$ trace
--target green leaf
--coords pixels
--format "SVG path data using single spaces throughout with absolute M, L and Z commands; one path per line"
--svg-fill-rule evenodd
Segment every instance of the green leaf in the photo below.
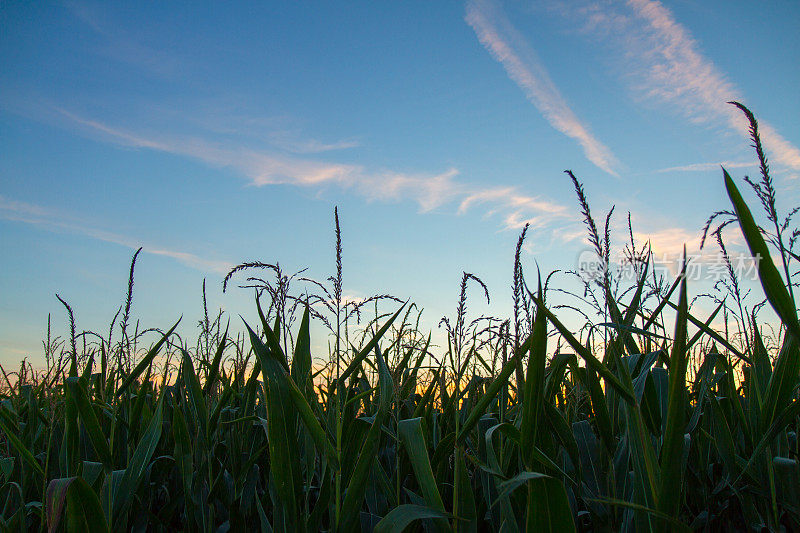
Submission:
M 86 382 L 85 378 L 79 378 L 71 377 L 66 379 L 66 384 L 70 391 L 70 398 L 75 401 L 79 415 L 85 426 L 91 443 L 94 449 L 107 471 L 113 470 L 113 461 L 108 442 L 101 428 L 95 412 L 90 403 L 86 390 L 88 386 Z
M 337 464 L 336 451 L 334 447 L 302 392 L 281 363 L 281 359 L 269 355 L 275 351 L 269 350 L 260 340 L 245 321 L 245 325 L 248 330 L 254 350 L 262 363 L 261 367 L 264 371 L 265 382 L 270 379 L 280 383 L 281 387 L 285 388 L 286 394 L 294 405 L 296 412 L 309 432 L 319 452 L 325 455 L 333 466 Z M 266 332 L 269 339 L 272 330 L 267 326 Z
M 287 388 L 289 395 L 304 425 L 309 432 L 315 445 L 320 453 L 326 456 L 331 465 L 335 467 L 338 463 L 336 456 L 336 450 L 305 397 L 289 375 L 285 376 L 287 383 Z
M 411 465 L 427 506 L 442 512 L 446 511 L 433 474 L 422 429 L 422 418 L 417 418 L 401 420 L 398 424 L 398 433 L 411 462 Z M 450 528 L 445 520 L 436 520 L 437 529 L 449 530 Z
M 528 494 L 526 514 L 526 531 L 562 533 L 575 532 L 575 526 L 572 513 L 563 483 L 555 478 L 544 477 L 540 478 L 533 478 L 528 480 Z
M 189 397 L 189 403 L 193 416 L 194 420 L 200 429 L 200 437 L 204 443 L 208 438 L 208 412 L 205 400 L 199 380 L 195 372 L 191 357 L 185 349 L 181 348 L 182 358 L 182 374 L 184 385 Z
M 464 450 L 460 447 L 456 453 L 455 466 L 458 470 L 459 489 L 458 494 L 458 506 L 453 508 L 458 510 L 458 519 L 462 520 L 466 523 L 459 523 L 459 530 L 467 532 L 477 532 L 478 528 L 478 520 L 476 502 L 471 480 L 467 472 Z
M 20 440 L 7 424 L 3 417 L 0 417 L 0 428 L 4 433 L 6 438 L 13 448 L 17 450 L 23 462 L 24 462 L 35 471 L 41 475 L 44 475 L 44 471 L 42 467 L 24 444 Z
M 538 472 L 524 471 L 497 485 L 498 496 L 494 504 L 509 496 L 518 488 L 524 485 L 528 486 L 528 494 L 526 510 L 526 531 L 559 532 L 557 533 L 575 531 L 575 527 L 565 488 L 562 482 L 550 476 Z
M 312 360 L 310 348 L 311 345 L 309 327 L 310 327 L 309 306 L 306 305 L 298 332 L 295 344 L 294 353 L 291 364 L 291 377 L 301 390 L 305 392 L 307 384 L 310 380 L 311 376 L 311 372 Z
M 416 521 L 428 519 L 440 519 L 444 520 L 448 519 L 450 515 L 442 511 L 424 505 L 404 504 L 393 509 L 382 519 L 378 523 L 374 529 L 374 533 L 402 533 L 409 526 Z
M 666 515 L 654 509 L 638 504 L 622 500 L 610 498 L 589 499 L 589 500 L 608 504 L 646 513 L 663 520 L 669 523 L 672 531 L 692 532 L 692 529 L 681 522 L 673 516 Z
M 296 502 L 301 501 L 300 491 L 299 458 L 296 431 L 297 413 L 292 410 L 286 372 L 288 368 L 277 340 L 267 324 L 263 323 L 269 346 L 264 345 L 252 329 L 245 323 L 249 333 L 252 347 L 261 365 L 261 370 L 264 381 L 264 392 L 266 397 L 268 414 L 267 425 L 270 459 L 270 472 L 283 512 L 286 528 L 290 530 L 297 530 L 300 526 L 301 520 Z
M 754 448 L 748 461 L 737 478 L 732 485 L 736 485 L 740 479 L 753 465 L 762 453 L 777 436 L 782 431 L 797 417 L 800 416 L 800 400 L 794 400 L 782 410 L 768 430 L 764 433 L 762 437 Z
M 630 388 L 623 385 L 607 366 L 597 359 L 591 351 L 581 344 L 574 336 L 564 324 L 559 321 L 551 311 L 546 308 L 542 300 L 538 298 L 533 298 L 538 307 L 543 310 L 547 317 L 554 325 L 565 340 L 586 363 L 591 368 L 607 381 L 622 397 L 626 402 L 632 406 L 636 407 L 636 400 L 633 392 Z
M 113 494 L 113 507 L 114 529 L 120 529 L 125 522 L 124 517 L 143 478 L 146 469 L 152 457 L 161 436 L 163 416 L 163 395 L 159 400 L 156 409 L 123 474 L 118 486 Z
M 636 311 L 639 309 L 641 297 L 647 277 L 649 261 L 644 263 L 645 267 L 638 281 L 636 290 L 633 296 L 624 316 L 622 315 L 612 294 L 609 287 L 606 287 L 605 291 L 608 308 L 615 323 L 618 329 L 621 342 L 626 348 L 630 354 L 635 354 L 641 352 L 630 332 L 638 329 L 633 327 L 633 323 L 636 317 Z M 647 334 L 642 330 L 638 330 L 639 333 Z
M 524 460 L 528 468 L 532 467 L 532 460 L 531 453 L 535 449 L 537 432 L 543 408 L 545 381 L 545 368 L 547 356 L 547 321 L 545 313 L 537 308 L 531 335 L 531 346 L 525 381 L 524 401 L 522 407 L 522 420 L 520 429 L 521 435 L 521 448 Z M 538 294 L 541 294 L 541 286 Z
M 800 369 L 800 352 L 797 348 L 800 341 L 800 327 L 795 304 L 786 287 L 786 283 L 792 280 L 784 281 L 772 260 L 768 248 L 752 215 L 735 184 L 727 172 L 723 169 L 725 184 L 730 199 L 737 215 L 741 229 L 752 255 L 756 259 L 760 282 L 768 300 L 793 340 L 791 348 L 780 352 L 769 383 L 762 418 L 762 429 L 767 428 L 773 421 L 778 409 L 789 402 L 796 383 Z
M 680 508 L 682 492 L 683 469 L 674 467 L 680 465 L 683 452 L 687 405 L 686 392 L 686 375 L 688 360 L 686 347 L 687 339 L 687 318 L 688 308 L 686 278 L 686 261 L 684 248 L 684 263 L 682 271 L 678 311 L 670 360 L 667 417 L 661 452 L 661 469 L 660 484 L 657 511 L 669 516 L 677 516 Z M 661 521 L 658 528 L 663 531 L 667 530 L 668 523 Z
M 203 388 L 203 395 L 207 396 L 212 389 L 219 375 L 219 371 L 224 350 L 226 346 L 229 326 L 229 321 L 226 327 L 226 329 L 218 346 L 211 364 L 210 370 Z
M 48 533 L 52 533 L 58 530 L 66 503 L 66 531 L 70 533 L 87 532 L 96 533 L 109 531 L 99 499 L 88 483 L 79 477 L 53 479 L 48 485 L 46 493 L 47 510 L 46 510 Z
M 514 355 L 503 367 L 500 373 L 490 384 L 486 391 L 478 401 L 461 428 L 457 436 L 457 444 L 463 443 L 469 433 L 486 413 L 487 408 L 507 382 L 510 376 L 515 370 L 517 362 L 521 360 L 525 353 L 530 350 L 533 340 L 532 334 L 516 351 Z
M 185 504 L 187 508 L 187 518 L 190 510 L 194 509 L 192 492 L 193 462 L 193 456 L 191 442 L 187 425 L 183 415 L 181 405 L 174 405 L 172 421 L 174 442 L 174 456 L 183 488 L 183 493 Z
M 603 391 L 596 373 L 590 368 L 580 368 L 578 374 L 583 379 L 589 393 L 593 412 L 600 436 L 608 452 L 612 454 L 616 447 L 608 406 L 605 395 Z
M 800 326 L 795 305 L 786 287 L 786 283 L 773 263 L 767 246 L 749 208 L 744 201 L 737 187 L 728 173 L 723 169 L 725 184 L 727 192 L 735 210 L 743 234 L 753 257 L 757 259 L 759 277 L 766 296 L 779 317 L 794 337 L 800 339 Z
M 739 474 L 739 470 L 736 459 L 736 448 L 732 434 L 730 430 L 730 425 L 720 405 L 716 395 L 712 394 L 708 397 L 711 410 L 711 415 L 713 432 L 713 442 L 722 461 L 731 479 Z
M 375 461 L 379 446 L 383 422 L 388 416 L 394 391 L 391 375 L 380 351 L 376 348 L 376 356 L 379 372 L 379 378 L 380 398 L 378 411 L 363 443 L 341 507 L 339 528 L 343 530 L 351 530 L 358 522 L 360 510 L 363 503 L 367 480 Z

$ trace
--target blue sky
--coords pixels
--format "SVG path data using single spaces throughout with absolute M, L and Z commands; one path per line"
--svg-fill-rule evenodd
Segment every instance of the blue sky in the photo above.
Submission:
M 711 212 L 727 206 L 719 164 L 740 177 L 755 170 L 744 119 L 725 101 L 739 99 L 758 115 L 784 212 L 797 203 L 800 172 L 800 60 L 800 6 L 795 2 L 591 2 L 564 2 L 240 3 L 180 5 L 176 3 L 3 2 L 0 8 L 0 290 L 0 365 L 14 365 L 24 355 L 41 364 L 41 341 L 50 311 L 56 332 L 64 335 L 66 321 L 56 291 L 74 306 L 79 329 L 103 330 L 124 298 L 129 258 L 141 245 L 133 313 L 147 326 L 165 327 L 184 314 L 183 334 L 191 337 L 201 313 L 201 284 L 208 280 L 210 306 L 252 317 L 251 294 L 235 288 L 222 295 L 221 278 L 232 265 L 246 260 L 278 261 L 289 272 L 309 266 L 308 275 L 324 280 L 333 270 L 333 206 L 339 206 L 344 237 L 345 294 L 354 298 L 388 292 L 423 306 L 429 329 L 454 308 L 462 269 L 486 280 L 493 298 L 489 308 L 475 303 L 472 310 L 508 316 L 512 263 L 517 236 L 525 222 L 532 223 L 523 260 L 542 269 L 573 268 L 585 243 L 572 187 L 563 170 L 570 168 L 582 180 L 598 218 L 616 204 L 615 228 L 621 242 L 628 210 L 638 239 L 651 239 L 656 250 L 675 253 L 686 243 L 696 249 L 702 224 Z

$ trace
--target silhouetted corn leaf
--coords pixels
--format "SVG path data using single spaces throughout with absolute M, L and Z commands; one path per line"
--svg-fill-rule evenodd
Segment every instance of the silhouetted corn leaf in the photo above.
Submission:
M 686 279 L 686 253 L 684 248 L 684 261 L 675 329 L 670 360 L 668 405 L 666 425 L 661 452 L 661 471 L 657 510 L 665 515 L 673 516 L 678 515 L 682 494 L 683 469 L 675 467 L 681 464 L 686 424 L 686 372 L 688 360 L 686 349 L 687 337 L 687 319 L 688 305 Z M 670 525 L 660 521 L 659 530 L 666 531 Z
M 137 365 L 132 372 L 128 375 L 120 386 L 116 391 L 115 396 L 119 397 L 133 382 L 137 378 L 146 370 L 158 353 L 161 347 L 172 334 L 182 319 L 181 317 L 157 342 L 147 353 Z
M 203 394 L 207 396 L 215 384 L 219 375 L 220 365 L 221 365 L 223 353 L 226 346 L 229 327 L 229 321 L 225 328 L 226 329 L 220 341 L 210 366 L 209 372 L 203 387 Z
M 533 338 L 531 335 L 516 351 L 515 355 L 506 364 L 502 369 L 499 374 L 491 383 L 485 392 L 478 401 L 461 428 L 457 436 L 457 443 L 462 443 L 471 430 L 474 428 L 478 421 L 485 413 L 487 407 L 495 398 L 516 368 L 517 361 L 522 359 L 525 353 L 529 351 L 533 342 Z
M 113 519 L 114 529 L 123 528 L 126 522 L 125 515 L 143 478 L 146 469 L 160 439 L 163 419 L 163 395 L 159 400 L 150 422 L 127 465 L 117 487 L 112 491 L 113 497 Z
M 75 401 L 77 410 L 85 426 L 91 443 L 94 449 L 104 466 L 109 472 L 113 467 L 113 461 L 108 442 L 101 428 L 93 408 L 86 393 L 87 384 L 84 378 L 80 378 L 70 377 L 65 382 L 71 393 L 71 399 Z
M 585 362 L 611 385 L 617 393 L 621 395 L 623 399 L 631 405 L 636 405 L 635 397 L 632 390 L 624 385 L 619 380 L 615 375 L 584 346 L 571 333 L 555 316 L 552 312 L 548 310 L 540 299 L 536 298 L 534 300 L 539 309 L 543 310 L 547 317 L 555 326 L 567 342 Z
M 547 320 L 544 312 L 537 308 L 531 336 L 531 347 L 528 361 L 524 395 L 525 401 L 522 406 L 522 420 L 520 429 L 521 437 L 521 448 L 526 466 L 531 467 L 531 454 L 535 447 L 539 421 L 543 411 L 545 376 L 545 367 L 547 355 Z M 541 297 L 541 281 L 539 293 Z
M 311 377 L 311 371 L 312 361 L 310 348 L 311 342 L 309 329 L 310 325 L 309 306 L 306 304 L 296 340 L 294 354 L 292 359 L 291 368 L 291 376 L 295 383 L 301 390 L 305 392 L 307 384 Z
M 760 282 L 767 298 L 793 340 L 788 341 L 790 348 L 781 351 L 776 362 L 768 387 L 762 419 L 764 429 L 771 424 L 780 406 L 787 403 L 796 384 L 800 367 L 800 328 L 795 304 L 786 288 L 786 284 L 772 261 L 768 248 L 752 215 L 735 184 L 727 172 L 723 169 L 726 188 L 740 224 L 741 229 L 752 255 L 756 259 Z
M 382 431 L 382 426 L 388 415 L 394 393 L 393 384 L 389 370 L 377 345 L 375 351 L 379 372 L 379 381 L 380 397 L 378 411 L 364 440 L 342 503 L 339 527 L 344 530 L 351 530 L 358 521 L 366 487 L 366 483 L 376 457 Z
M 339 379 L 340 382 L 344 382 L 349 378 L 352 373 L 361 368 L 361 363 L 369 354 L 388 330 L 406 305 L 404 303 L 392 316 L 358 352 L 345 370 L 341 375 Z

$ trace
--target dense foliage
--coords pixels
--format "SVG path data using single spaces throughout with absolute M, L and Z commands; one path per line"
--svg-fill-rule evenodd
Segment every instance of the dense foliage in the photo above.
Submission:
M 585 283 L 584 300 L 601 318 L 574 333 L 561 322 L 569 307 L 547 304 L 548 278 L 531 291 L 520 262 L 520 238 L 513 270 L 514 309 L 511 319 L 467 318 L 467 292 L 483 284 L 474 274 L 463 274 L 455 315 L 441 321 L 449 342 L 439 350 L 419 330 L 417 308 L 383 295 L 355 303 L 342 296 L 341 236 L 336 217 L 336 274 L 323 283 L 284 274 L 277 264 L 244 263 L 231 272 L 224 284 L 245 269 L 274 272 L 275 282 L 251 276 L 244 285 L 255 291 L 260 323 L 238 338 L 206 311 L 198 343 L 190 347 L 174 331 L 142 331 L 129 325 L 135 255 L 127 299 L 105 335 L 76 331 L 72 311 L 65 301 L 72 333 L 62 342 L 49 336 L 44 343 L 48 369 L 35 373 L 24 363 L 19 371 L 7 375 L 0 407 L 0 500 L 3 530 L 122 530 L 403 531 L 498 531 L 795 530 L 800 528 L 800 471 L 798 464 L 800 332 L 792 281 L 795 233 L 788 229 L 792 218 L 778 219 L 774 190 L 754 119 L 745 108 L 762 173 L 760 181 L 747 180 L 763 205 L 769 224 L 759 226 L 727 171 L 723 174 L 732 209 L 712 215 L 706 230 L 725 251 L 722 229 L 737 222 L 752 255 L 757 256 L 760 284 L 778 320 L 768 337 L 757 319 L 761 304 L 748 306 L 732 268 L 725 288 L 731 292 L 705 320 L 693 315 L 685 275 L 668 284 L 653 275 L 651 255 L 631 242 L 627 252 L 638 280 L 626 288 L 609 273 Z M 609 215 L 602 235 L 591 214 L 581 185 L 570 172 L 597 257 L 609 264 Z M 331 330 L 330 363 L 320 366 L 312 360 L 310 323 L 316 320 Z M 358 330 L 352 324 L 370 309 L 375 317 Z M 724 332 L 710 327 L 716 316 L 728 317 Z M 292 282 L 316 288 L 295 295 Z M 139 345 L 155 334 L 158 341 L 144 351 Z

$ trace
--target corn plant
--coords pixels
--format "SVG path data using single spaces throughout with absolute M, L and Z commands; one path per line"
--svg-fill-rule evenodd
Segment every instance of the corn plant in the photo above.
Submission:
M 798 230 L 790 228 L 793 213 L 779 219 L 774 189 L 753 114 L 737 103 L 749 120 L 762 180 L 746 180 L 766 211 L 767 225 L 760 226 L 728 171 L 722 173 L 731 208 L 714 214 L 704 230 L 724 249 L 723 228 L 737 224 L 752 255 L 757 258 L 761 288 L 777 319 L 770 342 L 763 334 L 758 304 L 749 306 L 733 279 L 733 305 L 723 298 L 709 318 L 695 315 L 685 274 L 669 284 L 654 277 L 650 252 L 635 245 L 631 228 L 628 256 L 636 262 L 637 281 L 624 288 L 610 271 L 583 289 L 588 327 L 571 331 L 563 316 L 571 306 L 548 304 L 551 276 L 528 283 L 519 254 L 528 228 L 519 237 L 514 262 L 512 317 L 468 317 L 467 287 L 479 285 L 488 300 L 489 290 L 475 274 L 463 273 L 455 316 L 442 319 L 447 341 L 440 349 L 421 328 L 417 306 L 383 294 L 354 303 L 342 298 L 342 232 L 335 212 L 336 273 L 324 282 L 284 273 L 277 263 L 248 262 L 233 269 L 223 284 L 243 270 L 267 270 L 276 280 L 251 277 L 241 286 L 254 291 L 259 323 L 242 323 L 240 335 L 221 312 L 210 316 L 203 287 L 203 317 L 197 342 L 192 347 L 175 333 L 179 321 L 166 330 L 146 330 L 131 322 L 135 253 L 125 300 L 105 335 L 77 330 L 74 310 L 60 297 L 70 326 L 68 338 L 48 337 L 43 344 L 47 367 L 39 372 L 24 360 L 17 372 L 5 373 L 0 405 L 0 524 L 4 530 L 305 531 L 703 531 L 800 530 L 800 470 L 798 464 L 800 328 L 793 291 Z M 579 180 L 570 172 L 592 246 L 606 266 L 609 259 L 611 209 L 601 235 Z M 325 325 L 332 336 L 329 362 L 317 365 L 311 353 L 311 321 Z M 718 331 L 711 324 L 719 313 L 735 315 L 738 332 Z

